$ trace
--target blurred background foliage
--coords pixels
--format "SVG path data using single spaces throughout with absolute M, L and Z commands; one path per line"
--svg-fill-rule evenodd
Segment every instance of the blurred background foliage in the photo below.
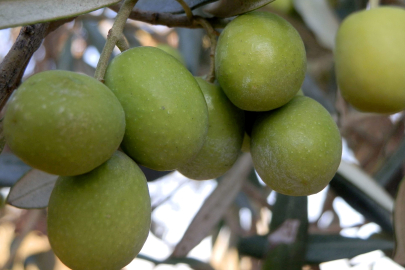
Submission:
M 175 172 L 156 172 L 144 168 L 149 182 L 153 208 L 151 233 L 140 256 L 125 269 L 189 269 L 246 270 L 269 269 L 347 269 L 343 268 L 321 268 L 323 262 L 354 257 L 375 250 L 383 251 L 366 262 L 372 270 L 372 260 L 385 256 L 392 258 L 399 264 L 405 264 L 405 186 L 399 189 L 405 167 L 404 112 L 392 116 L 361 113 L 351 108 L 340 96 L 335 78 L 333 53 L 334 37 L 341 21 L 349 14 L 367 8 L 368 0 L 277 0 L 261 9 L 282 16 L 297 29 L 305 44 L 308 62 L 307 75 L 302 87 L 304 94 L 320 102 L 331 114 L 337 122 L 344 140 L 344 149 L 342 165 L 328 187 L 319 194 L 307 197 L 292 197 L 276 194 L 263 185 L 248 162 L 238 164 L 239 171 L 237 184 L 228 174 L 220 179 L 201 182 L 190 180 Z M 5 204 L 4 200 L 12 185 L 30 170 L 6 148 L 0 157 L 0 185 L 1 189 L 0 216 L 0 269 L 35 269 L 46 270 L 66 269 L 53 255 L 46 237 L 46 210 L 22 210 Z M 116 13 L 107 7 L 81 16 L 63 25 L 47 36 L 27 67 L 24 78 L 41 71 L 52 69 L 72 70 L 93 76 L 98 59 L 105 43 L 107 35 Z M 209 70 L 210 40 L 203 29 L 171 28 L 129 20 L 123 30 L 131 46 L 158 46 L 179 58 L 195 76 L 204 76 Z M 0 30 L 0 62 L 18 36 L 19 27 Z M 385 0 L 381 5 L 404 5 L 403 1 Z M 204 15 L 203 7 L 194 10 L 195 14 Z M 205 213 L 209 213 L 208 218 L 200 222 L 198 218 Z M 356 263 L 353 259 L 348 267 Z M 117 47 L 113 54 L 119 54 Z

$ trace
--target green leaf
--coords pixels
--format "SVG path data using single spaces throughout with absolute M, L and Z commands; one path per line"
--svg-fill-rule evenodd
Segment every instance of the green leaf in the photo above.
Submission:
M 52 250 L 47 251 L 34 254 L 25 259 L 24 263 L 25 269 L 30 269 L 27 266 L 32 264 L 37 266 L 38 269 L 43 270 L 51 270 L 55 269 L 56 259 L 55 255 Z
M 137 258 L 149 261 L 155 264 L 155 265 L 164 264 L 173 265 L 180 264 L 180 263 L 189 265 L 193 270 L 214 270 L 214 269 L 210 264 L 202 262 L 196 259 L 190 258 L 171 258 L 164 260 L 160 261 L 152 258 L 148 256 L 142 254 L 138 254 Z
M 102 8 L 120 2 L 120 0 L 88 0 L 84 1 L 80 0 L 65 0 L 61 1 L 47 0 L 0 0 L 0 29 L 36 23 L 56 20 L 64 18 L 72 17 Z
M 332 50 L 334 47 L 336 34 L 339 27 L 339 20 L 336 14 L 332 9 L 329 4 L 327 0 L 295 0 L 294 2 L 296 10 L 299 12 L 306 24 L 312 31 L 315 35 L 319 43 L 325 47 Z
M 392 218 L 392 214 L 383 208 L 361 190 L 353 185 L 340 175 L 337 174 L 330 183 L 330 187 L 333 192 L 338 196 L 342 198 L 354 209 L 364 216 L 366 220 L 373 222 L 379 225 L 384 231 L 389 233 L 393 233 Z
M 5 137 L 3 133 L 3 119 L 1 119 L 0 122 L 0 154 L 1 154 L 5 146 L 6 142 Z
M 376 237 L 367 239 L 349 238 L 334 234 L 335 235 L 318 234 L 320 235 L 313 234 L 315 235 L 308 235 L 307 248 L 305 259 L 305 263 L 316 264 L 328 261 L 336 260 L 344 258 L 351 258 L 356 256 L 362 254 L 376 250 L 392 251 L 394 247 L 393 241 Z M 238 244 L 238 249 L 241 255 L 245 255 L 254 257 L 260 259 L 264 258 L 269 249 L 269 245 L 266 236 L 252 236 L 254 237 L 242 238 Z
M 365 173 L 362 169 L 355 165 L 342 161 L 338 169 L 337 175 L 335 176 L 335 180 L 345 180 L 343 181 L 332 181 L 331 184 L 332 189 L 340 196 L 348 202 L 351 206 L 362 214 L 368 219 L 378 224 L 386 231 L 391 233 L 392 231 L 391 213 L 393 213 L 394 201 L 390 194 L 384 189 L 372 178 Z
M 14 185 L 17 181 L 19 179 L 32 168 L 26 165 L 23 161 L 13 154 L 8 152 L 5 152 L 0 155 L 0 187 L 10 187 Z
M 221 0 L 212 4 L 205 9 L 206 12 L 210 13 L 215 16 L 225 18 L 234 16 L 254 10 L 264 6 L 274 1 L 275 0 Z
M 11 189 L 9 194 L 7 198 L 7 203 L 16 207 L 21 208 L 27 209 L 38 208 L 43 208 L 47 207 L 52 190 L 57 180 L 58 176 L 49 174 L 35 169 L 32 169 L 19 180 L 17 182 Z
M 72 43 L 73 35 L 70 35 L 68 39 L 67 39 L 59 56 L 56 62 L 57 68 L 59 70 L 66 70 L 73 71 L 74 69 L 74 59 L 71 53 L 71 47 Z
M 252 167 L 252 162 L 249 154 L 243 154 L 236 162 L 234 166 L 225 174 L 214 191 L 209 195 L 187 229 L 182 238 L 175 248 L 171 256 L 174 257 L 184 257 L 199 243 L 208 235 L 211 230 L 220 220 L 235 199 L 241 189 L 242 183 L 247 177 Z
M 272 220 L 270 226 L 270 234 L 268 238 L 270 245 L 270 250 L 267 255 L 262 268 L 264 270 L 282 270 L 286 269 L 297 270 L 301 270 L 305 261 L 305 255 L 307 240 L 308 225 L 307 210 L 307 206 L 308 200 L 306 196 L 298 197 L 287 196 L 277 193 L 276 202 L 273 208 Z M 271 236 L 284 224 L 288 221 L 295 221 L 298 226 L 295 237 L 291 244 L 284 243 L 277 246 L 272 250 L 271 247 L 274 243 L 276 239 L 272 241 L 271 240 L 275 238 Z M 290 233 L 287 232 L 286 236 L 288 237 Z
M 397 195 L 395 203 L 394 216 L 395 241 L 395 247 L 394 260 L 401 265 L 405 265 L 405 226 L 404 228 L 405 220 L 405 177 L 401 182 L 399 186 Z
M 404 163 L 405 157 L 405 140 L 403 140 L 397 148 L 396 150 L 391 156 L 384 164 L 375 175 L 374 177 L 379 184 L 385 187 L 389 184 L 392 179 L 395 179 L 395 175 L 402 167 Z
M 365 240 L 356 238 L 348 238 L 337 235 L 309 235 L 306 259 L 307 262 L 317 264 L 322 262 L 335 260 L 345 258 L 351 258 L 361 254 L 376 250 L 390 251 L 393 249 L 394 245 L 393 241 L 384 239 L 370 238 Z
M 139 0 L 135 7 L 135 8 L 143 11 L 165 13 L 183 13 L 184 11 L 181 5 L 175 0 Z M 211 2 L 219 1 L 217 0 L 184 0 L 185 3 L 192 9 L 193 9 Z
M 378 185 L 376 181 L 368 175 L 361 169 L 357 166 L 344 161 L 342 161 L 338 169 L 338 173 L 343 176 L 354 185 L 363 191 L 367 195 L 372 198 L 382 207 L 386 210 L 392 213 L 394 205 L 394 201 L 390 194 L 384 189 L 379 185 Z

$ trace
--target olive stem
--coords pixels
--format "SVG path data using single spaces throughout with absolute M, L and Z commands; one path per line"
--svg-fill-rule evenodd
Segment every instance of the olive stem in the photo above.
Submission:
M 118 40 L 116 46 L 117 44 L 117 47 L 121 50 L 119 51 L 123 52 L 129 49 L 130 47 L 129 43 L 127 39 L 123 33 L 122 32 Z
M 122 32 L 126 22 L 131 12 L 138 0 L 125 0 L 117 14 L 114 23 L 112 27 L 109 31 L 107 36 L 107 40 L 100 57 L 95 73 L 94 77 L 98 80 L 102 82 L 104 81 L 104 77 L 107 67 L 110 56 L 115 46 L 122 36 Z M 122 44 L 120 41 L 120 47 Z
M 215 80 L 215 52 L 217 43 L 217 39 L 216 38 L 218 34 L 210 23 L 205 19 L 201 17 L 194 17 L 194 18 L 205 30 L 210 39 L 210 70 L 206 78 L 207 82 L 213 83 Z
M 185 0 L 176 0 L 183 8 L 186 14 L 189 21 L 191 22 L 195 21 L 204 28 L 208 35 L 210 39 L 210 71 L 207 76 L 206 79 L 208 82 L 213 83 L 215 79 L 215 52 L 217 41 L 216 39 L 217 33 L 211 24 L 205 19 L 199 16 L 194 16 L 189 6 L 183 1 Z
M 380 4 L 380 0 L 369 0 L 369 7 L 370 9 L 374 8 L 378 8 Z
M 164 12 L 160 12 L 145 11 L 134 9 L 130 14 L 129 19 L 140 21 L 150 24 L 155 25 L 164 25 L 168 27 L 180 27 L 193 29 L 197 28 L 201 28 L 203 27 L 194 20 L 190 21 L 188 17 L 184 15 L 173 14 Z M 228 23 L 232 21 L 233 18 L 223 18 L 213 17 L 211 18 L 206 18 L 208 22 L 210 22 L 213 27 L 218 28 L 224 28 Z M 109 7 L 111 9 L 115 11 L 119 11 L 119 5 L 114 5 Z
M 184 0 L 176 0 L 182 7 L 184 10 L 188 19 L 191 21 L 193 20 L 193 14 L 190 8 L 187 4 L 187 3 L 184 2 Z

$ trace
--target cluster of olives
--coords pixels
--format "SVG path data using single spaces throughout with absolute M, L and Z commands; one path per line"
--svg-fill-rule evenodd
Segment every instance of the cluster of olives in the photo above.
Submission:
M 251 153 L 256 171 L 270 187 L 283 194 L 301 196 L 316 193 L 325 187 L 336 172 L 341 156 L 341 140 L 338 129 L 328 112 L 319 104 L 310 98 L 297 95 L 305 75 L 306 59 L 303 42 L 294 28 L 282 18 L 266 12 L 251 12 L 234 19 L 221 33 L 216 52 L 216 75 L 219 85 L 209 83 L 200 78 L 194 78 L 182 63 L 160 49 L 149 47 L 140 47 L 129 49 L 113 59 L 107 69 L 104 84 L 90 77 L 66 71 L 47 71 L 32 76 L 21 85 L 9 102 L 4 121 L 4 132 L 8 144 L 15 154 L 32 167 L 60 176 L 51 195 L 48 208 L 48 234 L 53 251 L 71 269 L 121 269 L 137 255 L 146 239 L 150 223 L 150 199 L 145 177 L 136 164 L 140 164 L 155 170 L 177 170 L 189 178 L 201 180 L 219 177 L 231 168 L 239 156 L 245 134 L 245 111 L 255 112 L 251 125 Z M 120 145 L 123 152 L 116 151 Z
M 228 97 L 235 105 L 244 110 L 257 112 L 249 115 L 248 132 L 251 136 L 250 147 L 254 166 L 262 180 L 270 187 L 280 193 L 296 196 L 305 196 L 319 192 L 330 182 L 340 163 L 342 147 L 340 133 L 331 116 L 319 103 L 307 97 L 297 94 L 304 79 L 306 67 L 306 58 L 304 45 L 297 31 L 285 20 L 273 14 L 265 12 L 252 12 L 239 17 L 234 20 L 224 29 L 219 39 L 216 54 L 216 74 L 219 83 Z

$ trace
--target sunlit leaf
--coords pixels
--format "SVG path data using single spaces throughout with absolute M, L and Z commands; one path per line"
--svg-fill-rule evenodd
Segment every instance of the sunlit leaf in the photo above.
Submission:
M 225 18 L 234 16 L 254 10 L 266 5 L 274 1 L 275 0 L 221 0 L 212 4 L 203 10 L 215 16 Z
M 44 0 L 0 0 L 0 29 L 36 23 L 49 21 L 76 16 L 85 13 L 120 2 L 120 0 L 88 0 L 84 1 L 80 0 L 66 0 L 62 1 Z
M 395 203 L 394 216 L 395 241 L 396 247 L 395 245 L 395 250 L 394 259 L 398 264 L 405 265 L 405 226 L 404 228 L 405 220 L 405 177 L 401 182 L 399 186 Z
M 232 168 L 232 169 L 225 174 L 214 191 L 207 198 L 187 229 L 184 235 L 173 251 L 172 257 L 185 257 L 188 253 L 192 249 L 206 237 L 214 226 L 218 223 L 231 204 L 234 200 L 241 188 L 243 182 L 247 177 L 252 167 L 252 162 L 249 154 L 244 154 L 239 159 Z
M 184 11 L 181 5 L 175 0 L 139 0 L 135 7 L 137 9 L 139 9 L 143 11 L 156 12 L 180 13 Z M 193 9 L 208 3 L 213 2 L 218 0 L 184 0 L 184 1 L 189 7 Z
M 339 20 L 337 16 L 330 6 L 327 0 L 295 0 L 294 3 L 296 9 L 300 14 L 304 20 L 306 24 L 313 32 L 317 38 L 320 44 L 331 50 L 334 48 L 336 34 L 339 27 Z
M 11 189 L 7 199 L 7 203 L 16 207 L 21 208 L 27 209 L 36 208 L 42 208 L 47 207 L 52 190 L 58 177 L 58 176 L 49 174 L 35 169 L 32 169 L 19 180 L 17 182 Z

